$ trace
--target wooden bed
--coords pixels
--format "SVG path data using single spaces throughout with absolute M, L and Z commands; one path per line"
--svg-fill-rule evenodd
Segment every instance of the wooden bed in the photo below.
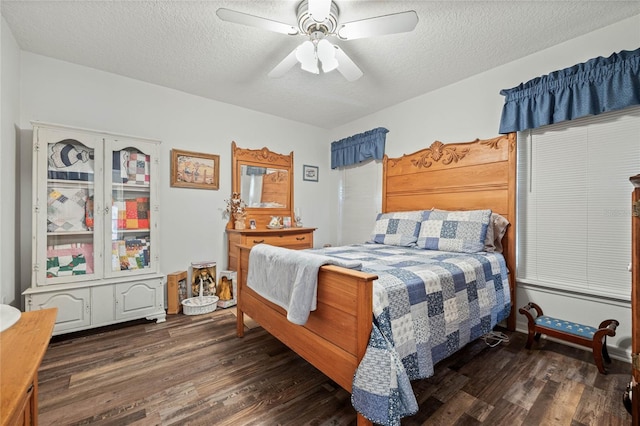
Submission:
M 506 217 L 511 223 L 502 241 L 508 270 L 511 299 L 511 313 L 507 321 L 507 328 L 515 330 L 515 214 L 516 192 L 516 134 L 512 133 L 491 139 L 446 144 L 436 141 L 428 148 L 397 158 L 383 157 L 382 212 L 437 209 L 456 210 L 489 209 Z M 247 315 L 346 390 L 351 392 L 354 373 L 367 347 L 372 326 L 372 283 L 378 276 L 330 265 L 321 267 L 318 277 L 317 308 L 303 327 L 287 321 L 286 311 L 264 299 L 245 285 L 247 273 L 250 247 L 241 247 L 238 271 L 237 335 L 241 337 L 244 333 L 243 314 Z M 358 425 L 372 423 L 358 414 Z M 375 218 L 371 218 L 372 226 Z

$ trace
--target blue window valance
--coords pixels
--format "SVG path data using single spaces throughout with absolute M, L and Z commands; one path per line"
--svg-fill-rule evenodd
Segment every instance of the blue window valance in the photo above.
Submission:
M 369 158 L 382 159 L 384 155 L 385 144 L 387 129 L 380 127 L 336 141 L 331 143 L 331 168 L 334 169 L 338 167 L 342 167 L 361 162 Z
M 514 88 L 501 90 L 500 94 L 506 97 L 503 109 L 499 132 L 502 134 L 529 129 L 574 119 L 588 115 L 595 115 L 640 104 L 640 48 L 633 51 L 623 51 L 613 54 L 607 58 L 601 57 L 593 58 L 586 62 L 533 79 Z

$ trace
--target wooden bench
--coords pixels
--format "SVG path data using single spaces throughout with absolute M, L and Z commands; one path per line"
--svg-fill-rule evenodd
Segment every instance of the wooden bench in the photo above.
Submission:
M 606 340 L 606 336 L 615 336 L 615 331 L 620 322 L 614 319 L 603 320 L 597 329 L 593 327 L 551 317 L 544 315 L 542 309 L 536 304 L 531 302 L 518 311 L 527 317 L 528 321 L 528 339 L 526 345 L 526 349 L 531 349 L 534 339 L 539 340 L 541 333 L 545 335 L 576 344 L 592 348 L 595 363 L 600 373 L 608 374 L 604 366 L 603 359 L 609 364 L 611 361 L 607 351 Z M 532 309 L 536 311 L 536 316 L 534 317 L 531 312 Z

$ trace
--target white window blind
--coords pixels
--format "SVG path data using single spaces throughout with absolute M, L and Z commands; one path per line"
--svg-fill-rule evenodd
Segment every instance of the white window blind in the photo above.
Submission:
M 341 168 L 338 245 L 363 243 L 369 240 L 375 223 L 376 216 L 381 210 L 382 166 L 382 162 L 372 160 Z
M 520 133 L 518 148 L 518 227 L 517 279 L 522 282 L 593 295 L 625 300 L 630 300 L 631 278 L 628 268 L 631 257 L 631 185 L 629 177 L 640 173 L 640 108 L 636 107 L 558 124 Z

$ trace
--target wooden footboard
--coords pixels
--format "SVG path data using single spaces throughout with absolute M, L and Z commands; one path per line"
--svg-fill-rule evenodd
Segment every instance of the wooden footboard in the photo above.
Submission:
M 347 391 L 351 392 L 354 373 L 365 352 L 372 328 L 372 283 L 378 276 L 358 271 L 329 265 L 321 267 L 318 276 L 317 309 L 311 313 L 307 322 L 303 327 L 287 321 L 285 310 L 268 301 L 246 286 L 250 247 L 241 246 L 238 271 L 237 335 L 241 337 L 244 333 L 244 314 L 248 315 L 265 329 Z

